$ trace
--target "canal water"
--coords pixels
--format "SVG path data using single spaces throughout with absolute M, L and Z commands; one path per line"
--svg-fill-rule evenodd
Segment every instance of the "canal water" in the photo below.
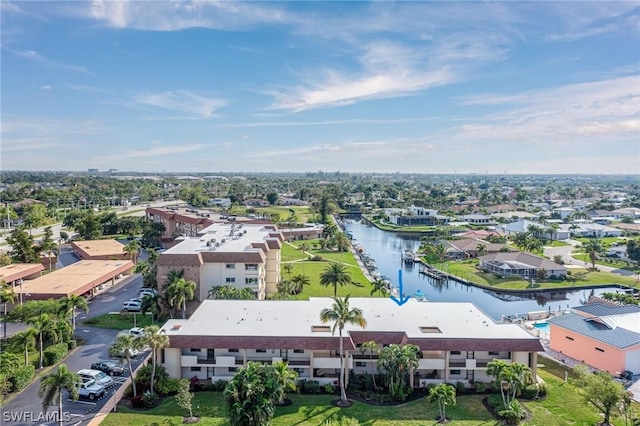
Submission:
M 516 295 L 486 290 L 451 280 L 438 281 L 419 273 L 419 264 L 405 264 L 402 260 L 402 255 L 405 250 L 417 251 L 420 244 L 419 238 L 401 236 L 396 233 L 383 231 L 373 226 L 353 221 L 347 221 L 345 228 L 374 260 L 380 273 L 390 279 L 394 287 L 398 287 L 398 271 L 402 269 L 403 292 L 407 295 L 412 295 L 419 290 L 430 301 L 455 302 L 472 302 L 487 314 L 496 320 L 500 320 L 502 316 L 524 316 L 528 312 L 547 310 L 555 311 L 582 305 L 591 294 L 599 295 L 605 292 L 614 292 L 620 288 L 613 286 L 590 290 L 533 292 L 528 294 L 520 294 Z

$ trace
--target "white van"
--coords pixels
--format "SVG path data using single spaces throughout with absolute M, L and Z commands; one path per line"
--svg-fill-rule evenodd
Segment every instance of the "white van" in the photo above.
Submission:
M 113 378 L 103 372 L 98 370 L 86 369 L 82 369 L 77 373 L 83 382 L 87 382 L 92 380 L 99 385 L 105 388 L 111 387 L 114 383 Z

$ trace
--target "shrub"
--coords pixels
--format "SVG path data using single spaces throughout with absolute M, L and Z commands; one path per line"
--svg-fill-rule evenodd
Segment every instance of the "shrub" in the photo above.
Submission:
M 349 417 L 342 417 L 338 419 L 330 419 L 325 421 L 321 426 L 360 426 L 361 424 L 357 419 Z
M 34 376 L 35 372 L 35 367 L 32 365 L 24 365 L 17 368 L 12 372 L 10 372 L 8 377 L 10 384 L 10 390 L 13 392 L 19 391 L 26 387 L 32 380 Z
M 44 366 L 49 366 L 53 365 L 59 361 L 61 361 L 66 356 L 68 351 L 68 347 L 67 343 L 57 343 L 59 344 L 52 345 L 48 347 L 44 350 Z
M 410 393 L 410 389 L 406 387 L 399 385 L 395 384 L 389 387 L 389 395 L 392 399 L 400 401 L 405 401 L 407 397 Z
M 323 257 L 319 255 L 315 255 L 310 258 L 311 261 L 323 261 Z
M 67 342 L 68 351 L 74 350 L 77 346 L 77 341 L 74 339 L 72 339 Z
M 224 391 L 226 387 L 228 384 L 228 382 L 224 380 L 219 380 L 213 383 L 212 382 L 213 388 L 213 390 L 216 391 L 220 392 Z
M 324 391 L 329 394 L 333 394 L 334 393 L 336 388 L 335 387 L 332 383 L 326 383 L 324 386 Z
M 506 409 L 498 412 L 498 415 L 506 420 L 507 424 L 512 425 L 517 425 L 520 421 L 526 417 L 526 412 L 524 408 L 517 400 L 513 400 Z
M 178 379 L 168 378 L 168 379 L 157 382 L 156 389 L 158 393 L 165 395 L 172 395 L 177 393 L 179 389 L 180 385 L 180 380 Z
M 522 397 L 526 399 L 531 399 L 529 400 L 537 399 L 539 396 L 539 386 L 535 384 L 533 384 L 526 386 L 522 391 Z
M 144 407 L 143 396 L 144 395 L 139 395 L 132 397 L 130 401 L 133 408 L 140 408 Z
M 304 393 L 312 394 L 316 394 L 320 393 L 320 386 L 318 381 L 313 380 L 309 380 L 304 383 L 303 390 Z
M 456 390 L 458 393 L 463 392 L 466 390 L 464 382 L 460 381 L 459 380 L 456 384 Z
M 492 394 L 487 397 L 487 405 L 492 408 L 502 407 L 502 400 L 501 395 L 496 394 Z
M 489 385 L 487 383 L 483 382 L 475 382 L 475 392 L 479 393 L 483 393 L 484 392 L 488 389 Z
M 8 314 L 8 319 L 11 321 L 24 322 L 28 319 L 39 315 L 42 313 L 46 313 L 52 316 L 56 316 L 60 308 L 60 303 L 58 300 L 50 299 L 48 300 L 42 300 L 28 301 L 15 307 Z
M 142 400 L 144 407 L 148 408 L 152 408 L 158 405 L 159 403 L 159 398 L 156 393 L 153 393 L 149 391 L 145 391 L 142 397 Z

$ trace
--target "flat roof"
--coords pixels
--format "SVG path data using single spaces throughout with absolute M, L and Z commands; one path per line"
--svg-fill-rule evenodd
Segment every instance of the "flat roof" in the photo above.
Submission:
M 91 240 L 75 241 L 71 243 L 73 247 L 81 251 L 90 257 L 97 256 L 120 255 L 124 254 L 124 249 L 125 245 L 113 239 L 105 239 L 103 240 Z
M 423 342 L 429 340 L 441 342 L 475 340 L 509 342 L 518 345 L 537 348 L 540 344 L 538 340 L 518 325 L 497 323 L 471 303 L 421 302 L 413 298 L 400 307 L 388 298 L 352 298 L 349 305 L 362 309 L 367 325 L 365 329 L 350 324 L 346 325 L 344 334 L 353 338 L 359 332 L 404 334 L 410 342 Z M 162 327 L 174 341 L 187 341 L 189 337 L 247 338 L 252 337 L 293 340 L 300 339 L 338 337 L 330 332 L 331 323 L 324 324 L 319 320 L 322 309 L 332 307 L 332 298 L 312 298 L 308 300 L 288 301 L 205 300 L 188 320 L 170 320 Z
M 200 231 L 201 237 L 184 237 L 176 239 L 179 243 L 163 252 L 162 255 L 181 254 L 192 254 L 202 252 L 232 253 L 247 252 L 260 252 L 262 249 L 252 246 L 253 243 L 260 243 L 266 240 L 277 238 L 273 235 L 280 233 L 273 225 L 269 225 L 222 223 L 215 223 Z
M 35 279 L 26 281 L 25 280 L 21 288 L 16 288 L 16 293 L 23 293 L 26 300 L 65 297 L 71 294 L 82 295 L 93 288 L 126 271 L 134 266 L 132 262 L 128 260 L 83 260 Z
M 46 268 L 41 264 L 37 264 L 17 263 L 15 264 L 11 264 L 6 266 L 0 267 L 0 281 L 4 281 L 5 283 L 9 283 L 29 276 L 42 271 Z

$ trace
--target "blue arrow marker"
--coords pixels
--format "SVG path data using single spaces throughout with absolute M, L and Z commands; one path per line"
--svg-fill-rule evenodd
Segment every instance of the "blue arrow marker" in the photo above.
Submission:
M 401 306 L 407 302 L 411 297 L 412 296 L 404 296 L 403 291 L 402 270 L 400 269 L 398 274 L 399 284 L 399 296 L 397 299 L 394 295 L 390 296 L 391 300 L 392 300 L 400 306 Z

